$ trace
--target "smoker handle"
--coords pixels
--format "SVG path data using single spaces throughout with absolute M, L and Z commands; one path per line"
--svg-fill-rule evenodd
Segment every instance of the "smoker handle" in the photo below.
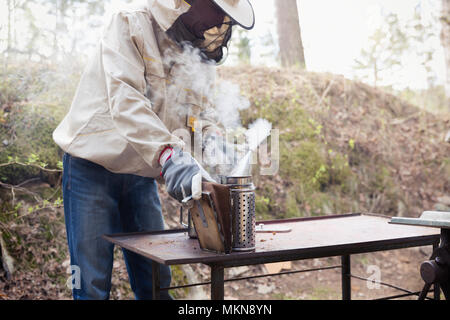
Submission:
M 183 222 L 183 206 L 181 206 L 180 209 L 180 223 L 183 227 L 188 228 L 189 228 L 189 226 Z
M 185 197 L 182 201 L 182 205 L 180 208 L 180 223 L 183 227 L 188 228 L 189 228 L 189 225 L 184 224 L 183 219 L 183 208 L 189 209 L 187 210 L 189 211 L 193 206 L 193 202 L 192 196 L 188 196 L 190 197 Z M 185 193 L 183 188 L 182 187 L 183 196 L 185 196 Z M 189 215 L 188 216 L 189 218 Z

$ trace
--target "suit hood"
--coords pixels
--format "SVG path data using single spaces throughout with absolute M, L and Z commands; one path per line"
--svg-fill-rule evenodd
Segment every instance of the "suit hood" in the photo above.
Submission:
M 182 0 L 148 0 L 149 9 L 153 17 L 160 27 L 166 32 L 174 23 L 178 18 L 181 15 L 189 10 L 190 6 L 189 4 Z

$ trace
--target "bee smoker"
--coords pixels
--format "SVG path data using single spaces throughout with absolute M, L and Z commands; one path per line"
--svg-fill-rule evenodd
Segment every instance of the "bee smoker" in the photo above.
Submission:
M 256 216 L 255 209 L 255 187 L 250 176 L 232 176 L 226 178 L 226 184 L 230 187 L 231 209 L 232 251 L 251 251 L 255 249 Z
M 183 210 L 189 207 L 185 205 L 180 208 L 180 222 L 187 230 L 190 239 L 199 239 L 201 249 L 209 251 L 225 253 L 251 251 L 255 250 L 256 217 L 255 206 L 255 198 L 256 200 L 255 188 L 251 176 L 232 176 L 221 179 L 223 185 L 203 184 L 204 190 L 201 201 L 195 201 L 193 206 L 188 211 L 188 225 L 183 222 Z

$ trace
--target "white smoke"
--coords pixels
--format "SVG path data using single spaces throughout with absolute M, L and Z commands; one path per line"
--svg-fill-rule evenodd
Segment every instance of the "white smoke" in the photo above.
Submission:
M 250 103 L 248 99 L 242 96 L 240 92 L 240 87 L 236 84 L 232 83 L 228 81 L 223 80 L 216 84 L 216 93 L 214 101 L 215 106 L 216 110 L 220 115 L 223 126 L 229 130 L 235 130 L 243 127 L 242 126 L 239 112 L 242 110 L 246 110 L 250 107 Z
M 247 138 L 247 146 L 248 150 L 242 158 L 233 165 L 233 168 L 229 176 L 246 176 L 251 175 L 251 167 L 254 153 L 255 153 L 260 145 L 270 136 L 272 128 L 272 124 L 268 121 L 264 119 L 259 119 L 249 125 L 249 130 L 246 131 L 245 135 Z
M 171 83 L 167 83 L 167 93 L 168 103 L 174 108 L 180 117 L 184 117 L 191 112 L 192 105 L 190 105 L 190 96 L 195 98 L 195 100 L 200 102 L 200 107 L 208 111 L 213 108 L 211 103 L 214 92 L 214 85 L 216 77 L 215 64 L 203 61 L 200 55 L 200 50 L 189 46 L 185 45 L 182 50 L 173 50 L 169 49 L 165 51 L 163 63 L 169 71 Z
M 257 119 L 256 121 L 249 125 L 249 130 L 247 130 L 245 134 L 247 138 L 249 149 L 253 152 L 257 150 L 258 146 L 266 140 L 270 135 L 272 128 L 272 124 L 268 120 L 264 119 Z
M 259 146 L 270 134 L 272 127 L 271 123 L 263 119 L 259 119 L 250 125 L 248 131 L 243 127 L 240 116 L 240 111 L 250 108 L 250 101 L 242 95 L 239 85 L 222 79 L 219 80 L 216 74 L 216 66 L 214 62 L 205 62 L 201 56 L 198 49 L 185 45 L 182 50 L 175 51 L 171 50 L 165 52 L 164 64 L 170 71 L 170 78 L 172 82 L 167 84 L 167 97 L 171 105 L 176 111 L 179 117 L 186 117 L 192 110 L 193 106 L 185 102 L 189 101 L 188 96 L 195 97 L 196 101 L 201 101 L 202 114 L 210 119 L 214 119 L 225 131 L 220 134 L 210 134 L 203 137 L 203 159 L 197 159 L 213 177 L 216 181 L 221 181 L 220 176 L 228 176 L 239 166 L 248 166 L 246 159 L 250 159 Z

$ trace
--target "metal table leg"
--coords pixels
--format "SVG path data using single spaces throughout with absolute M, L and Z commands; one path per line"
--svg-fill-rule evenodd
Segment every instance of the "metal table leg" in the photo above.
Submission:
M 152 278 L 153 296 L 153 300 L 159 300 L 161 299 L 160 280 L 160 266 L 157 262 L 153 261 L 152 262 Z
M 211 300 L 224 300 L 224 267 L 222 266 L 215 265 L 211 265 Z
M 342 268 L 341 272 L 342 292 L 342 300 L 351 300 L 351 262 L 350 255 L 345 255 L 341 257 Z
M 440 300 L 440 287 L 438 283 L 434 283 L 433 285 L 434 289 L 434 299 L 436 300 Z M 435 243 L 434 245 L 433 243 L 433 252 L 439 247 L 439 243 Z

